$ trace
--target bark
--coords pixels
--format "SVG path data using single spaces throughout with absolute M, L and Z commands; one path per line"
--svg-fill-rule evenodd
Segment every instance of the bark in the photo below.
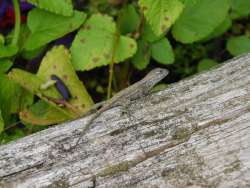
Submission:
M 87 122 L 90 116 L 70 122 L 67 122 L 7 144 L 0 147 L 0 187 L 118 187 L 220 187 L 250 187 L 250 75 L 250 53 L 238 58 L 233 59 L 216 68 L 171 85 L 163 90 L 136 101 L 128 106 L 125 113 L 123 108 L 118 107 L 108 110 L 95 120 L 90 129 L 82 139 L 80 144 L 72 148 L 77 140 L 81 131 Z

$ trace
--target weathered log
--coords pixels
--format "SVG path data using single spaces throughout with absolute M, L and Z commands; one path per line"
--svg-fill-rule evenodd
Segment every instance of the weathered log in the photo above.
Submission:
M 250 53 L 238 58 L 233 59 L 216 68 L 171 85 L 166 89 L 136 101 L 128 107 L 126 114 L 121 107 L 110 109 L 97 118 L 78 146 L 71 148 L 77 140 L 82 129 L 90 117 L 80 119 L 62 124 L 23 138 L 0 147 L 0 187 L 126 187 L 241 187 L 250 187 Z

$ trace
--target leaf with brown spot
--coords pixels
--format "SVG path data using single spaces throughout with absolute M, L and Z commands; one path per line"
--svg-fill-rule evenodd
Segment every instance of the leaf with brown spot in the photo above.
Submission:
M 75 118 L 89 110 L 93 103 L 92 99 L 88 94 L 83 84 L 78 78 L 70 61 L 70 55 L 68 50 L 64 46 L 60 45 L 61 46 L 56 46 L 49 51 L 43 59 L 38 71 L 36 75 L 19 69 L 13 69 L 8 75 L 10 79 L 14 80 L 20 84 L 20 85 L 39 97 L 46 103 L 49 103 L 48 111 L 44 110 L 43 114 L 48 114 L 46 115 L 40 115 L 26 109 L 27 118 L 22 112 L 20 116 L 23 120 L 40 125 L 41 124 L 59 123 L 60 122 L 67 119 Z M 67 87 L 73 97 L 66 103 L 61 103 L 65 106 L 61 107 L 52 99 L 62 99 L 62 96 L 54 86 L 48 88 L 43 90 L 40 86 L 44 83 L 51 79 L 52 73 L 61 79 Z M 75 108 L 75 106 L 79 106 L 80 104 L 81 108 Z M 75 100 L 75 96 L 78 96 L 78 100 Z M 57 69 L 55 70 L 55 66 Z
M 147 21 L 150 25 L 155 34 L 158 36 L 162 35 L 163 33 L 167 31 L 176 20 L 182 12 L 184 5 L 178 0 L 139 0 L 139 4 Z M 164 28 L 162 27 L 164 24 Z M 144 8 L 147 7 L 147 9 Z
M 89 70 L 101 66 L 107 65 L 111 62 L 114 45 L 116 38 L 116 28 L 115 23 L 112 18 L 106 15 L 96 14 L 90 17 L 85 24 L 85 30 L 79 30 L 71 46 L 72 62 L 76 70 Z M 133 56 L 135 54 L 137 47 L 135 40 L 131 38 L 124 36 L 120 36 L 117 42 L 117 46 L 115 51 L 115 55 L 114 57 L 115 63 L 121 62 L 128 58 Z M 86 39 L 83 44 L 81 41 L 82 38 Z

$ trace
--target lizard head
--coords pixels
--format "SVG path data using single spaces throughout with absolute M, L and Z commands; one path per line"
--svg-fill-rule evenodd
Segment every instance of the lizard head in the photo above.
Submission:
M 168 75 L 169 71 L 167 69 L 161 68 L 156 68 L 152 70 L 146 75 L 146 77 L 142 80 L 145 80 L 145 83 L 147 83 L 147 87 L 150 89 L 156 84 Z

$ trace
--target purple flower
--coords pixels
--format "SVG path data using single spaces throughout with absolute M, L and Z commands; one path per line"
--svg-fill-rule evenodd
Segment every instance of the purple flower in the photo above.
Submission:
M 10 26 L 12 26 L 14 24 L 15 16 L 14 9 L 11 1 L 9 0 L 0 0 L 0 28 L 4 28 Z M 26 21 L 26 17 L 25 13 L 31 9 L 33 8 L 33 6 L 25 1 L 23 0 L 20 1 L 20 6 L 22 17 L 21 15 L 22 22 L 24 22 Z

